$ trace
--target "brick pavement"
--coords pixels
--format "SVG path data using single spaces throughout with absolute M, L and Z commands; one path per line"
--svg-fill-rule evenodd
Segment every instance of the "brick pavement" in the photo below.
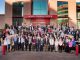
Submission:
M 62 53 L 56 52 L 34 52 L 30 51 L 32 52 L 26 51 L 17 51 L 8 53 L 4 56 L 3 57 L 0 53 L 0 60 L 80 60 L 80 55 L 78 56 L 75 55 L 75 53 L 71 54 L 63 52 Z

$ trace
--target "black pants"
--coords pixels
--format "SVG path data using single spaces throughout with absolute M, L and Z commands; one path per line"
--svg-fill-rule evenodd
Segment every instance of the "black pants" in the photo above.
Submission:
M 48 47 L 48 51 L 50 51 L 50 44 Z
M 14 45 L 12 45 L 11 51 L 16 51 L 14 49 Z
M 79 54 L 80 52 L 80 44 L 79 46 Z
M 15 42 L 14 45 L 14 50 L 18 50 L 18 43 Z
M 35 44 L 32 44 L 32 49 L 34 52 L 36 47 Z
M 0 47 L 1 45 L 1 40 L 0 42 Z
M 43 51 L 43 45 L 40 45 L 40 51 Z
M 33 44 L 29 44 L 29 51 L 31 51 L 31 45 Z
M 18 43 L 18 50 L 22 49 L 21 48 L 21 43 Z
M 8 44 L 8 52 L 10 52 L 10 44 Z
M 36 51 L 39 51 L 40 47 L 40 46 L 37 42 L 36 44 Z
M 28 44 L 25 44 L 25 50 L 27 51 L 28 48 Z
M 63 46 L 62 45 L 60 46 L 59 44 L 59 52 L 62 52 Z
M 21 48 L 23 52 L 24 49 L 24 43 L 21 43 Z
M 50 45 L 50 51 L 52 52 L 54 48 L 54 45 Z
M 65 48 L 65 52 L 68 52 L 69 54 L 69 46 L 66 46 Z

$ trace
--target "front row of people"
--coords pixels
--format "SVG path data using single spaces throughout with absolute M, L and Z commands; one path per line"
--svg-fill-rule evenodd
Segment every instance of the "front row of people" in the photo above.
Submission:
M 26 50 L 27 52 L 27 50 L 32 51 L 51 51 L 52 53 L 53 50 L 57 52 L 57 51 L 62 52 L 64 50 L 66 52 L 71 52 L 72 49 L 75 49 L 75 45 L 76 45 L 74 38 L 72 39 L 71 39 L 67 36 L 63 38 L 64 37 L 58 37 L 60 38 L 56 37 L 55 39 L 55 35 L 49 34 L 42 35 L 36 34 L 38 35 L 33 35 L 33 36 L 29 34 L 30 35 L 22 35 L 18 34 L 20 35 L 16 35 L 10 39 L 7 37 L 4 39 L 4 44 L 6 49 L 9 51 L 22 50 L 22 51 Z

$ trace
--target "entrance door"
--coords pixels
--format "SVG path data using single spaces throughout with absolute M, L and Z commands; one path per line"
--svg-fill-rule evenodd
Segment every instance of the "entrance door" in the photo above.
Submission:
M 50 19 L 42 19 L 38 18 L 40 19 L 35 18 L 37 19 L 32 19 L 32 24 L 35 25 L 46 25 L 50 24 Z
M 21 26 L 23 21 L 23 18 L 13 18 L 13 25 L 16 25 Z

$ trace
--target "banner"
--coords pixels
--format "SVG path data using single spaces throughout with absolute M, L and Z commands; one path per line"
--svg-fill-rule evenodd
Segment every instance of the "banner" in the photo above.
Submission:
M 57 15 L 24 15 L 24 18 L 52 18 L 57 19 Z

